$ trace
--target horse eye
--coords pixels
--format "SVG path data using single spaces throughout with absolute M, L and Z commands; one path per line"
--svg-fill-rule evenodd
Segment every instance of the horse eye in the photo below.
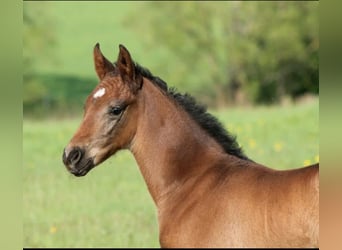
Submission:
M 113 115 L 117 116 L 121 114 L 123 110 L 123 108 L 119 106 L 113 106 L 115 107 L 111 107 L 109 113 Z

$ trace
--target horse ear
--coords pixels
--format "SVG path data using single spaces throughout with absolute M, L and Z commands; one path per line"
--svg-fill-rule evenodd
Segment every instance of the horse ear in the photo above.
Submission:
M 126 81 L 129 85 L 130 83 L 134 90 L 135 90 L 140 88 L 142 83 L 142 78 L 140 75 L 136 75 L 134 62 L 133 61 L 128 50 L 122 45 L 120 43 L 119 48 L 119 52 L 118 59 L 116 65 L 120 73 L 120 74 L 124 81 Z
M 100 80 L 102 80 L 107 73 L 110 72 L 114 71 L 115 69 L 113 65 L 107 58 L 103 56 L 102 52 L 101 52 L 99 43 L 97 43 L 94 48 L 94 63 L 96 72 Z
M 119 70 L 121 77 L 122 77 L 126 80 L 128 77 L 128 80 L 133 81 L 135 77 L 135 71 L 134 64 L 129 52 L 128 51 L 124 46 L 120 44 L 119 47 L 119 53 L 117 62 L 117 66 Z

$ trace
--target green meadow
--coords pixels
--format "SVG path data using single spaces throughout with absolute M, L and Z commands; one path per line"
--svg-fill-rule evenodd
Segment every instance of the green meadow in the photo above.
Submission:
M 62 162 L 62 151 L 76 130 L 81 120 L 80 116 L 72 119 L 51 118 L 43 120 L 34 120 L 24 119 L 23 124 L 23 174 L 24 178 L 23 203 L 23 221 L 24 247 L 154 247 L 159 247 L 158 238 L 158 226 L 155 207 L 133 157 L 128 151 L 121 151 L 90 172 L 85 177 L 77 178 L 67 172 Z M 277 169 L 289 169 L 313 163 L 319 160 L 319 126 L 318 119 L 319 100 L 315 100 L 298 105 L 244 108 L 233 108 L 216 111 L 212 111 L 229 131 L 237 136 L 237 140 L 249 157 L 255 161 Z

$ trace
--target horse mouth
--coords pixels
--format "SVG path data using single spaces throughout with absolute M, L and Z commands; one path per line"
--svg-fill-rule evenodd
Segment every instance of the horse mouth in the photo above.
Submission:
M 77 177 L 81 177 L 86 175 L 91 169 L 95 167 L 95 165 L 92 158 L 90 158 L 82 164 L 78 164 L 78 165 L 71 168 L 72 167 L 67 167 L 68 171 L 72 174 Z

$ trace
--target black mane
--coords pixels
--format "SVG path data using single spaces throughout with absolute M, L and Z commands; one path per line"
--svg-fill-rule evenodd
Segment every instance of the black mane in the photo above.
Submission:
M 228 154 L 234 155 L 242 159 L 249 160 L 247 156 L 243 153 L 242 149 L 239 145 L 236 140 L 236 136 L 231 135 L 224 129 L 223 125 L 217 119 L 209 113 L 208 114 L 206 106 L 197 103 L 195 99 L 190 95 L 186 93 L 184 94 L 179 93 L 173 88 L 169 89 L 167 85 L 163 80 L 156 76 L 153 76 L 151 72 L 147 69 L 142 67 L 138 64 L 135 64 L 136 73 L 141 75 L 146 78 L 147 78 L 165 92 L 169 96 L 175 100 L 192 118 L 196 122 L 200 125 L 201 128 L 217 141 Z

